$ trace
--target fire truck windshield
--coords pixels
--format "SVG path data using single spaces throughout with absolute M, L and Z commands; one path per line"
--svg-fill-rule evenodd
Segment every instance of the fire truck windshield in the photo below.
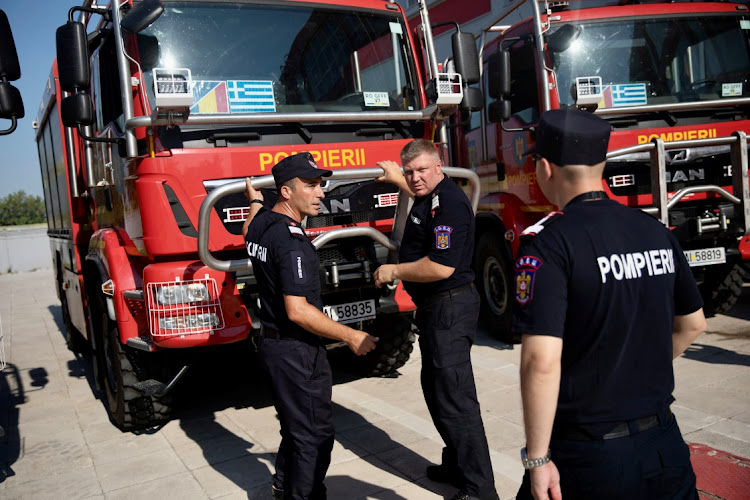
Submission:
M 575 83 L 577 77 L 601 76 L 603 90 L 599 108 L 605 108 L 714 100 L 750 96 L 750 57 L 748 36 L 750 21 L 747 17 L 732 16 L 688 17 L 622 20 L 585 23 L 580 24 L 581 34 L 566 51 L 552 54 L 553 64 L 557 80 L 561 107 L 573 106 L 575 102 Z
M 287 113 L 325 111 L 366 111 L 370 112 L 420 109 L 419 103 L 415 102 L 416 75 L 407 36 L 407 28 L 397 13 L 340 6 L 331 7 L 314 4 L 285 5 L 190 1 L 186 2 L 165 2 L 165 13 L 149 28 L 138 34 L 139 54 L 150 101 L 154 107 L 153 68 L 190 69 L 193 93 L 191 114 L 214 113 Z

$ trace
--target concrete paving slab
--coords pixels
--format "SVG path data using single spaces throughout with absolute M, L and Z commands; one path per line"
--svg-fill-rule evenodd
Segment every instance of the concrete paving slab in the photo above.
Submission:
M 248 456 L 259 449 L 259 446 L 247 440 L 246 436 L 233 434 L 229 434 L 223 436 L 182 445 L 175 447 L 174 450 L 177 455 L 189 470 L 193 470 L 210 465 L 217 464 L 231 460 Z
M 704 430 L 716 433 L 750 444 L 750 424 L 745 423 L 734 419 L 726 419 L 706 427 Z
M 388 464 L 401 474 L 412 481 L 420 480 L 426 477 L 426 470 L 427 466 L 438 463 L 441 459 L 443 444 L 434 439 L 424 438 L 413 442 L 407 447 L 399 447 L 390 449 L 376 454 L 377 458 Z
M 724 419 L 723 417 L 703 412 L 676 404 L 672 404 L 671 408 L 676 417 L 678 424 L 683 435 L 703 429 Z
M 144 434 L 138 435 L 130 433 L 121 433 L 121 435 L 113 439 L 88 444 L 89 450 L 95 466 L 101 466 L 126 460 L 135 457 L 172 449 L 165 437 L 159 434 Z
M 263 492 L 264 498 L 269 499 L 271 477 L 275 456 L 270 453 L 261 453 L 197 469 L 191 472 L 209 498 L 218 498 L 233 494 L 245 494 L 250 498 L 260 498 Z M 249 492 L 256 492 L 251 497 Z
M 188 470 L 173 450 L 169 449 L 147 454 L 143 454 L 114 462 L 109 462 L 102 464 L 95 464 L 96 471 L 105 494 L 109 492 L 130 486 L 142 484 L 157 479 L 184 473 Z
M 203 490 L 197 480 L 190 473 L 183 473 L 127 487 L 106 493 L 106 500 L 158 499 L 164 500 L 175 499 L 196 499 L 209 498 Z
M 325 483 L 328 488 L 328 498 L 362 498 L 390 490 L 398 486 L 408 483 L 408 479 L 384 462 L 373 456 L 366 456 L 363 460 L 346 462 L 334 465 L 329 468 Z
M 2 499 L 7 500 L 59 500 L 64 499 L 68 500 L 92 498 L 103 498 L 98 478 L 93 467 L 89 465 L 69 472 L 55 475 L 42 473 L 29 482 L 9 484 L 2 492 Z

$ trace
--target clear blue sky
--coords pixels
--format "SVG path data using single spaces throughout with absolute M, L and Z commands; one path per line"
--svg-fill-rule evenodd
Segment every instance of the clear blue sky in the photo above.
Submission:
M 6 14 L 9 20 L 18 53 L 21 70 L 21 78 L 11 84 L 20 90 L 24 103 L 25 117 L 19 121 L 16 131 L 0 138 L 0 198 L 22 189 L 28 194 L 42 196 L 43 192 L 34 132 L 32 125 L 37 113 L 44 89 L 55 55 L 55 32 L 58 26 L 65 24 L 70 7 L 83 4 L 82 0 L 0 0 L 0 7 Z M 11 122 L 7 120 L 0 120 L 0 129 L 7 129 Z

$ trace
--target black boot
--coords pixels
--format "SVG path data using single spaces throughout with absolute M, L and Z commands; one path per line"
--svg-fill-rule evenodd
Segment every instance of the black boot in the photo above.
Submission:
M 272 484 L 271 486 L 272 488 L 272 499 L 275 500 L 283 500 L 284 498 L 284 490 L 276 487 L 276 486 Z
M 452 467 L 441 464 L 439 465 L 431 465 L 426 468 L 426 474 L 427 478 L 435 482 L 442 483 L 447 483 L 452 485 L 457 488 L 460 488 L 464 486 L 462 475 L 457 467 Z
M 496 494 L 489 496 L 481 497 L 473 496 L 468 493 L 463 489 L 455 494 L 450 500 L 499 500 L 499 496 Z

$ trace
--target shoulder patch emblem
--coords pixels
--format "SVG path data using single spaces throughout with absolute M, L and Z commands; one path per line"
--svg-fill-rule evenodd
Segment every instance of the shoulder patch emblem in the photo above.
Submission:
M 436 249 L 444 250 L 450 248 L 451 243 L 450 238 L 453 228 L 449 226 L 441 225 L 434 227 L 436 237 Z
M 533 291 L 535 275 L 542 263 L 541 259 L 529 256 L 523 256 L 518 259 L 515 266 L 516 271 L 515 280 L 515 299 L 519 304 L 523 305 L 531 301 L 533 297 Z
M 297 235 L 304 236 L 305 234 L 303 230 L 299 227 L 295 225 L 289 224 L 288 223 L 287 227 L 289 231 L 292 235 Z
M 563 212 L 557 211 L 553 211 L 540 220 L 534 224 L 528 227 L 522 232 L 521 236 L 532 236 L 536 235 L 545 229 L 551 222 L 555 220 L 559 217 L 563 215 Z

